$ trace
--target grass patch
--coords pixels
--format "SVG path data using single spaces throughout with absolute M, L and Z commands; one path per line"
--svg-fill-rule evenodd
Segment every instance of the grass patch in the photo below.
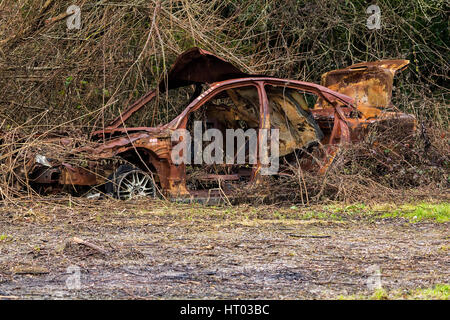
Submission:
M 445 300 L 449 300 L 450 294 L 450 286 L 446 284 L 440 284 L 442 285 L 437 285 L 433 288 L 429 289 L 418 289 L 414 291 L 413 296 L 417 299 L 432 299 Z
M 441 223 L 448 222 L 450 219 L 450 203 L 446 202 L 437 204 L 423 203 L 416 205 L 407 204 L 403 205 L 396 209 L 386 212 L 382 214 L 381 218 L 397 218 L 397 217 L 409 219 L 411 223 L 426 220 L 434 220 Z
M 12 239 L 12 237 L 6 234 L 0 234 L 0 242 L 4 242 L 11 241 Z
M 411 290 L 399 290 L 387 291 L 384 289 L 376 289 L 372 295 L 352 295 L 346 296 L 342 295 L 338 296 L 338 300 L 398 300 L 402 299 L 411 300 L 449 300 L 450 294 L 450 286 L 447 284 L 438 284 L 431 288 L 423 288 Z
M 343 205 L 337 204 L 313 207 L 311 210 L 303 210 L 293 206 L 287 210 L 282 210 L 283 215 L 287 211 L 296 211 L 298 215 L 294 218 L 301 219 L 343 220 L 362 219 L 368 219 L 370 220 L 388 218 L 400 218 L 407 219 L 411 222 L 428 221 L 443 223 L 450 221 L 450 203 L 446 202 L 438 203 L 429 203 L 423 202 L 416 204 L 405 204 L 401 205 L 393 204 L 383 204 L 372 206 L 367 205 L 363 203 L 359 203 L 348 205 Z

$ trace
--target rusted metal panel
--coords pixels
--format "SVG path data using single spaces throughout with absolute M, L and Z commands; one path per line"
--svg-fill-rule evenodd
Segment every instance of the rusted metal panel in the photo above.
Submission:
M 63 185 L 81 185 L 86 186 L 99 184 L 101 180 L 99 182 L 97 179 L 97 175 L 93 172 L 87 169 L 79 167 L 74 167 L 68 164 L 63 164 L 61 169 L 61 173 L 59 179 L 59 183 Z
M 250 77 L 250 75 L 238 69 L 234 65 L 212 53 L 202 49 L 195 47 L 186 51 L 179 55 L 168 73 L 167 77 L 163 77 L 159 85 L 159 89 L 162 93 L 168 89 L 173 89 L 197 83 L 213 83 L 231 79 Z
M 409 64 L 409 60 L 381 60 L 381 61 L 358 63 L 343 69 L 335 70 L 326 73 L 322 75 L 321 84 L 332 90 L 354 98 L 357 109 L 367 118 L 375 117 L 381 114 L 383 108 L 391 107 L 391 101 L 394 75 L 399 71 L 403 70 Z M 320 100 L 317 107 L 326 107 L 326 102 Z

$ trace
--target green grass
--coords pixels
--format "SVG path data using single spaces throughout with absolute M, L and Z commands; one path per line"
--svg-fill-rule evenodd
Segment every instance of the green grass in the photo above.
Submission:
M 303 219 L 344 220 L 361 219 L 368 219 L 372 220 L 376 219 L 393 218 L 407 219 L 411 222 L 428 221 L 441 223 L 450 222 L 450 203 L 446 202 L 438 203 L 427 203 L 423 202 L 421 203 L 396 205 L 398 204 L 382 204 L 370 206 L 363 203 L 359 203 L 348 205 L 335 204 L 316 207 L 310 209 L 300 208 L 296 206 L 292 206 L 288 209 L 282 209 L 278 216 L 288 215 L 292 218 Z M 297 216 L 291 216 L 295 212 Z
M 6 234 L 1 234 L 0 237 L 0 242 L 4 242 L 12 240 L 12 237 Z
M 401 299 L 414 300 L 449 300 L 450 294 L 450 286 L 447 284 L 438 284 L 431 288 L 424 288 L 409 290 L 398 290 L 388 291 L 384 289 L 376 289 L 372 295 L 351 295 L 347 296 L 341 295 L 336 298 L 339 300 L 397 300 Z
M 380 288 L 381 289 L 376 289 L 370 298 L 372 300 L 387 300 L 389 297 L 388 293 L 385 290 Z
M 443 203 L 435 204 L 427 203 L 423 203 L 416 205 L 407 204 L 403 205 L 398 208 L 388 212 L 384 213 L 381 217 L 386 218 L 396 217 L 405 218 L 410 220 L 410 222 L 416 222 L 424 220 L 434 220 L 441 223 L 450 221 L 450 203 L 445 202 Z
M 430 299 L 449 300 L 450 296 L 450 286 L 446 284 L 442 285 L 437 285 L 433 288 L 429 289 L 419 289 L 415 290 L 413 294 L 415 298 Z
M 335 204 L 308 207 L 297 205 L 292 205 L 289 207 L 282 207 L 273 209 L 269 207 L 263 207 L 252 208 L 244 206 L 228 207 L 206 207 L 198 206 L 191 214 L 198 217 L 198 212 L 202 211 L 211 212 L 211 208 L 216 214 L 228 219 L 236 218 L 255 219 L 274 219 L 283 221 L 290 220 L 320 220 L 337 222 L 341 222 L 364 219 L 373 221 L 379 219 L 393 218 L 406 219 L 412 223 L 423 221 L 442 223 L 450 221 L 450 202 L 432 203 L 422 202 L 420 203 L 411 203 L 401 204 L 387 203 L 375 205 L 369 205 L 362 203 L 357 203 L 349 205 Z
M 412 223 L 424 221 L 443 223 L 450 221 L 450 202 L 432 203 L 421 202 L 423 203 L 409 203 L 400 205 L 387 203 L 383 204 L 369 206 L 362 203 L 358 203 L 350 205 L 339 205 L 341 204 L 323 206 L 321 209 L 310 212 L 303 213 L 303 218 L 316 218 L 337 220 L 354 219 L 374 219 L 395 218 L 406 219 Z

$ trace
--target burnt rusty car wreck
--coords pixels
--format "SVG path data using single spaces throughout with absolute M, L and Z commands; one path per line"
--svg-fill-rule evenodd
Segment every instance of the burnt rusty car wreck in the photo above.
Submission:
M 409 62 L 405 60 L 388 60 L 356 64 L 346 68 L 324 73 L 321 85 L 301 81 L 246 74 L 228 62 L 202 49 L 192 48 L 179 56 L 166 77 L 152 90 L 128 107 L 106 127 L 91 134 L 88 142 L 77 146 L 72 136 L 45 140 L 67 152 L 62 160 L 42 150 L 29 155 L 18 173 L 35 188 L 45 193 L 59 192 L 63 188 L 79 188 L 92 187 L 121 199 L 128 199 L 137 196 L 155 197 L 161 195 L 173 199 L 211 197 L 211 191 L 218 183 L 226 193 L 227 184 L 257 182 L 264 178 L 260 173 L 262 164 L 209 166 L 203 165 L 173 164 L 171 153 L 175 143 L 170 139 L 174 130 L 181 129 L 192 131 L 192 120 L 197 119 L 204 123 L 205 128 L 213 128 L 223 131 L 227 129 L 279 129 L 279 156 L 287 160 L 291 154 L 301 154 L 305 159 L 300 163 L 305 170 L 316 170 L 323 174 L 333 162 L 333 158 L 343 145 L 361 140 L 373 125 L 395 125 L 408 132 L 414 132 L 416 124 L 413 116 L 398 112 L 386 112 L 386 108 L 391 106 L 393 79 L 396 72 L 405 68 Z M 128 121 L 147 105 L 171 90 L 190 87 L 193 91 L 184 111 L 167 124 L 154 127 L 135 126 Z M 300 151 L 317 149 L 315 157 L 308 156 L 309 152 Z

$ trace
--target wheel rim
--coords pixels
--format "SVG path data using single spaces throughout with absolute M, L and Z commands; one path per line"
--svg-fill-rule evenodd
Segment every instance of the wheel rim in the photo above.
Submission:
M 117 187 L 117 197 L 122 200 L 126 200 L 138 198 L 143 197 L 155 197 L 156 195 L 155 189 L 152 177 L 146 173 L 142 171 L 138 170 L 134 170 L 125 173 L 120 176 L 118 180 Z

